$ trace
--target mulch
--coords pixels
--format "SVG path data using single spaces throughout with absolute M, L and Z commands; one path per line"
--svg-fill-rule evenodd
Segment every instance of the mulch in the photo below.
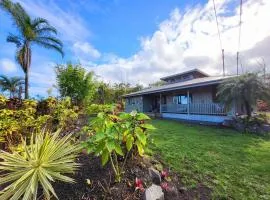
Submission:
M 142 164 L 142 160 L 134 160 L 129 162 L 126 167 L 125 173 L 120 183 L 115 183 L 113 172 L 109 164 L 103 167 L 101 166 L 101 162 L 99 158 L 83 154 L 81 154 L 76 161 L 82 165 L 77 172 L 72 176 L 75 180 L 77 182 L 73 184 L 60 182 L 56 182 L 54 185 L 55 190 L 60 200 L 98 200 L 102 199 L 107 200 L 134 200 L 143 199 L 143 191 L 139 190 L 135 191 L 135 181 L 136 177 L 143 180 L 144 186 L 146 188 L 152 184 L 147 165 Z M 197 199 L 206 200 L 211 199 L 211 189 L 202 184 L 197 184 L 197 186 L 190 189 L 185 188 L 181 181 L 181 177 L 177 174 L 173 172 L 170 172 L 171 181 L 168 183 L 169 187 L 174 188 L 174 192 L 168 191 L 164 191 L 166 200 L 176 200 L 180 199 L 186 200 Z M 87 179 L 89 179 L 91 183 L 87 184 Z

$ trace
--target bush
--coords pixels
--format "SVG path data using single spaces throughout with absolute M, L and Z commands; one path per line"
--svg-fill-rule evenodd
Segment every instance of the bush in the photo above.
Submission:
M 112 165 L 113 170 L 115 174 L 116 181 L 120 182 L 122 173 L 123 173 L 126 162 L 130 155 L 136 156 L 137 155 L 143 155 L 147 142 L 147 129 L 155 129 L 151 124 L 145 123 L 150 119 L 147 115 L 134 111 L 130 113 L 122 113 L 119 115 L 115 115 L 107 113 L 99 113 L 96 119 L 94 119 L 90 125 L 89 129 L 90 135 L 89 139 L 82 145 L 87 149 L 88 153 L 93 153 L 98 156 L 101 156 L 102 164 L 104 166 L 109 160 Z M 124 157 L 124 161 L 121 166 L 118 161 L 119 156 Z
M 250 117 L 246 116 L 241 116 L 236 119 L 237 121 L 246 125 L 247 126 L 251 126 L 255 125 L 260 126 L 268 122 L 268 118 L 266 114 L 256 114 L 258 115 L 254 115 Z
M 108 112 L 112 112 L 114 108 L 114 105 L 109 105 L 97 104 L 93 104 L 89 106 L 86 109 L 86 113 L 90 115 L 97 114 L 101 112 L 107 113 Z
M 1 102 L 5 102 L 6 104 L 3 103 L 0 112 L 0 141 L 5 145 L 4 149 L 9 149 L 12 147 L 16 146 L 20 143 L 21 137 L 29 137 L 29 132 L 33 132 L 40 131 L 45 125 L 50 116 L 46 115 L 42 116 L 36 116 L 36 102 L 32 100 L 25 100 L 18 103 L 18 101 L 13 99 L 12 100 L 8 100 L 1 97 Z
M 51 193 L 57 198 L 56 194 L 51 183 L 53 181 L 58 180 L 66 182 L 73 182 L 75 180 L 62 174 L 73 173 L 79 165 L 75 163 L 75 159 L 80 149 L 78 145 L 69 143 L 70 135 L 60 138 L 59 131 L 52 134 L 43 132 L 32 135 L 30 145 L 26 145 L 26 141 L 23 141 L 23 148 L 21 153 L 11 153 L 3 151 L 0 152 L 0 159 L 3 159 L 0 163 L 0 169 L 2 172 L 0 179 L 0 183 L 3 185 L 7 185 L 0 194 L 0 199 L 3 200 L 12 199 L 16 200 L 22 197 L 26 200 L 37 199 L 38 187 L 41 185 L 46 199 L 50 199 Z
M 19 103 L 13 99 L 12 100 L 8 100 L 0 96 L 0 142 L 5 144 L 4 145 L 3 149 L 10 149 L 19 144 L 22 137 L 30 138 L 29 133 L 34 132 L 40 132 L 44 128 L 54 130 L 60 128 L 64 130 L 71 127 L 75 121 L 78 117 L 77 108 L 72 106 L 70 98 L 65 98 L 59 101 L 54 98 L 49 98 L 43 101 L 39 102 L 32 100 L 24 100 Z
M 267 102 L 260 100 L 258 100 L 257 103 L 257 108 L 259 112 L 263 112 L 270 111 L 270 108 Z

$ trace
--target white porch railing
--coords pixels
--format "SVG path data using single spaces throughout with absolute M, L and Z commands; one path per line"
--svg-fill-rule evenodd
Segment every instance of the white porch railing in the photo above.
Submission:
M 175 113 L 190 114 L 197 114 L 216 115 L 224 115 L 227 113 L 223 104 L 215 103 L 199 104 L 193 103 L 191 104 L 162 104 L 161 107 L 161 112 Z

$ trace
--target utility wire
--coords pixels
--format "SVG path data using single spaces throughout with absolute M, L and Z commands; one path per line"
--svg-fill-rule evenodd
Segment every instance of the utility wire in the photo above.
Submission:
M 224 56 L 224 50 L 222 46 L 221 36 L 220 32 L 219 27 L 217 16 L 216 8 L 215 4 L 215 0 L 213 0 L 213 4 L 215 16 L 216 22 L 218 33 L 220 45 L 222 56 L 223 70 L 223 76 L 225 76 L 225 71 Z
M 217 18 L 216 6 L 215 5 L 215 0 L 213 0 L 214 11 L 215 15 L 216 22 L 218 33 L 220 44 L 220 48 L 223 49 L 222 47 L 221 34 L 220 33 L 219 26 Z

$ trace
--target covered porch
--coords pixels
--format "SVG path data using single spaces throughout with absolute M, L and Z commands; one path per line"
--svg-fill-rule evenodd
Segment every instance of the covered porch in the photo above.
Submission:
M 227 109 L 223 104 L 219 102 L 216 96 L 217 91 L 217 85 L 213 85 L 211 86 L 207 86 L 192 88 L 177 90 L 168 91 L 141 95 L 142 96 L 133 97 L 132 104 L 127 103 L 126 107 L 126 111 L 137 110 L 141 112 L 152 114 L 157 113 L 162 117 L 167 118 L 171 118 L 187 120 L 204 121 L 219 123 L 227 119 L 231 111 Z
M 177 90 L 166 92 L 144 95 L 142 96 L 143 104 L 143 112 L 150 112 L 169 113 L 184 114 L 191 115 L 189 114 L 204 115 L 219 115 L 217 116 L 227 115 L 227 111 L 225 107 L 222 103 L 218 102 L 216 95 L 216 86 L 207 86 L 209 87 L 189 88 L 191 89 Z

